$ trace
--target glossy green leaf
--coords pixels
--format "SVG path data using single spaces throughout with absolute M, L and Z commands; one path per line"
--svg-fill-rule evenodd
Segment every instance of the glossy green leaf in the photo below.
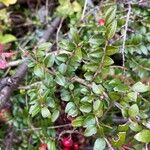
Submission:
M 50 49 L 52 45 L 50 42 L 46 42 L 44 43 L 40 43 L 42 44 L 38 45 L 38 51 L 42 51 Z
M 97 130 L 96 126 L 92 125 L 90 126 L 88 126 L 85 131 L 84 134 L 84 136 L 88 137 L 93 135 L 96 134 Z
M 41 78 L 44 77 L 44 73 L 45 75 L 44 70 L 43 66 L 37 65 L 34 67 L 34 73 L 36 76 Z
M 108 55 L 109 56 L 114 54 L 118 52 L 118 47 L 112 46 L 107 46 L 106 49 L 106 55 Z
M 137 104 L 134 104 L 129 108 L 128 113 L 130 117 L 136 117 L 139 113 L 139 109 Z
M 83 125 L 84 117 L 82 116 L 78 116 L 80 117 L 75 118 L 71 123 L 73 127 L 81 127 Z
M 84 120 L 83 125 L 83 127 L 87 127 L 93 125 L 97 124 L 96 123 L 96 120 L 94 115 L 88 115 L 88 117 Z
M 81 104 L 80 109 L 79 107 L 80 111 L 82 111 L 83 113 L 87 113 L 91 112 L 92 108 L 91 109 L 91 104 L 87 103 L 83 103 L 85 104 Z
M 106 33 L 106 36 L 108 40 L 112 39 L 116 32 L 117 26 L 117 21 L 115 20 L 110 24 L 108 25 Z
M 134 137 L 137 141 L 145 143 L 149 143 L 150 141 L 150 130 L 142 130 L 141 132 L 137 133 Z
M 48 108 L 47 107 L 43 107 L 41 110 L 41 115 L 42 113 L 43 118 L 47 118 L 51 116 L 51 114 Z
M 127 95 L 130 100 L 132 101 L 136 101 L 137 99 L 137 97 L 138 93 L 136 92 L 129 92 L 131 93 L 127 93 L 129 94 Z
M 57 74 L 55 79 L 56 83 L 62 86 L 65 86 L 66 82 L 66 81 L 65 77 L 61 74 Z
M 97 138 L 99 139 L 95 139 L 97 140 L 95 141 L 93 150 L 105 150 L 106 146 L 106 143 L 104 139 L 102 138 Z
M 0 34 L 0 42 L 1 44 L 5 44 L 16 41 L 17 40 L 16 37 L 10 34 L 6 34 L 4 35 Z
M 33 115 L 31 116 L 33 117 L 40 112 L 40 108 L 39 105 L 35 104 L 36 105 L 31 105 L 30 109 L 29 110 L 29 114 Z
M 55 110 L 52 114 L 51 118 L 52 122 L 55 122 L 58 118 L 60 114 L 60 111 L 59 110 Z
M 93 81 L 92 85 L 92 89 L 95 94 L 102 94 L 104 91 L 104 87 L 103 89 L 102 85 L 98 84 L 100 85 L 96 85 Z
M 116 141 L 113 137 L 112 141 L 112 145 L 115 147 L 121 147 L 122 145 L 123 144 L 124 144 L 126 136 L 126 132 L 119 132 L 118 137 L 118 139 Z
M 56 146 L 55 141 L 54 141 L 50 139 L 49 139 L 47 143 L 47 146 L 49 150 L 56 150 Z
M 104 66 L 108 66 L 114 63 L 113 59 L 109 58 L 111 57 L 106 56 L 104 60 Z
M 132 89 L 137 92 L 141 93 L 146 92 L 150 90 L 150 86 L 144 85 L 143 83 L 139 82 L 138 82 L 132 86 Z

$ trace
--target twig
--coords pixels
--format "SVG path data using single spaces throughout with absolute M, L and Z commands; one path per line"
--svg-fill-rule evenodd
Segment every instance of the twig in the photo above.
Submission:
M 34 87 L 36 87 L 42 83 L 41 81 L 37 82 L 36 82 L 30 85 L 24 86 L 19 86 L 18 89 L 21 89 L 26 90 L 30 89 Z
M 85 0 L 84 5 L 83 12 L 82 13 L 81 20 L 85 19 L 84 18 L 85 13 L 88 1 L 89 0 Z
M 121 66 L 110 66 L 110 68 L 117 68 L 125 70 L 128 70 L 128 68 Z
M 59 37 L 59 33 L 62 26 L 62 24 L 64 20 L 64 18 L 62 18 L 60 22 L 59 26 L 56 33 L 56 39 L 57 49 L 58 51 L 58 47 Z
M 108 140 L 107 138 L 104 138 L 108 146 L 109 150 L 114 150 L 114 149 L 111 144 Z
M 68 127 L 73 126 L 70 124 L 63 124 L 65 125 L 60 125 L 47 127 L 47 129 L 54 129 Z M 19 131 L 28 132 L 29 131 L 38 130 L 42 130 L 41 126 L 40 128 L 33 128 L 35 129 L 31 128 L 33 129 L 26 128 L 25 130 L 25 128 L 21 129 L 16 129 Z
M 145 146 L 145 150 L 148 150 L 148 143 L 146 143 Z
M 121 51 L 122 55 L 123 67 L 125 67 L 125 47 L 127 34 L 128 26 L 130 16 L 131 10 L 131 4 L 129 1 L 128 6 L 128 12 L 126 18 L 125 29 L 123 37 L 123 43 Z M 125 73 L 125 70 L 124 71 Z

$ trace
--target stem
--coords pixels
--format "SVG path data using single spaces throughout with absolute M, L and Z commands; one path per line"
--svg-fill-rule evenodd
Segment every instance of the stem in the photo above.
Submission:
M 128 6 L 128 12 L 126 18 L 125 29 L 123 37 L 123 41 L 122 50 L 121 49 L 123 63 L 123 67 L 125 67 L 125 53 L 124 55 L 125 51 L 125 47 L 127 34 L 128 27 L 130 15 L 131 13 L 131 5 L 129 1 Z M 125 70 L 124 71 L 125 73 Z

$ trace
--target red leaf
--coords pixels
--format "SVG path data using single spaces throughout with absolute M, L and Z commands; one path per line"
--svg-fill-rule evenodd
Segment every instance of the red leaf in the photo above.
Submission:
M 4 45 L 0 43 L 0 53 L 2 53 L 4 49 Z
M 0 69 L 5 69 L 7 65 L 7 62 L 4 60 L 0 60 Z
M 10 58 L 16 53 L 14 52 L 4 52 L 0 55 L 2 55 L 6 58 Z

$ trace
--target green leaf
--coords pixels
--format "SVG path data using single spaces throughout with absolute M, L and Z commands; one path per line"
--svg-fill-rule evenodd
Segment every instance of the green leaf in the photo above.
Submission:
M 117 7 L 115 5 L 110 7 L 109 7 L 105 13 L 105 17 L 104 15 L 106 21 L 106 25 L 110 24 L 115 18 L 116 14 Z
M 81 4 L 76 1 L 75 0 L 72 4 L 73 10 L 75 12 L 81 12 L 82 10 L 82 6 L 80 5 Z
M 70 102 L 66 105 L 65 112 L 68 113 L 70 109 L 75 109 L 75 104 L 72 102 Z
M 0 0 L 0 2 L 4 3 L 7 7 L 8 6 L 12 4 L 14 4 L 18 1 L 16 0 Z
M 129 126 L 132 131 L 137 132 L 141 131 L 142 130 L 142 126 L 140 125 L 136 122 L 130 121 L 130 122 Z
M 44 63 L 48 69 L 49 68 L 52 67 L 54 63 L 55 59 L 55 55 L 50 55 L 46 56 L 46 58 L 44 59 Z
M 4 35 L 0 34 L 0 43 L 2 44 L 6 44 L 11 42 L 16 41 L 16 37 L 10 34 L 6 34 Z
M 36 65 L 34 68 L 34 73 L 36 76 L 41 78 L 44 77 L 44 70 L 43 66 Z
M 71 99 L 71 95 L 70 95 L 69 91 L 68 91 L 64 89 L 62 89 L 61 92 L 61 99 L 64 101 L 69 101 Z
M 95 139 L 97 140 L 95 141 L 93 150 L 104 150 L 106 147 L 106 143 L 104 139 L 102 138 L 97 138 L 99 139 Z
M 150 90 L 150 86 L 144 85 L 143 83 L 139 82 L 138 82 L 132 86 L 133 91 L 135 91 L 141 93 L 146 92 Z
M 101 110 L 103 106 L 103 105 L 102 101 L 98 100 L 97 100 L 93 102 L 93 110 L 96 111 Z
M 150 130 L 142 130 L 142 131 L 135 135 L 134 137 L 137 141 L 145 143 L 149 143 L 150 141 Z
M 67 65 L 64 63 L 63 63 L 59 65 L 58 69 L 61 74 L 64 74 L 65 73 L 67 69 Z
M 136 92 L 132 92 L 128 93 L 127 97 L 128 95 L 128 97 L 131 101 L 135 101 L 136 103 L 138 93 Z
M 134 104 L 129 108 L 128 113 L 130 117 L 136 117 L 139 113 L 139 109 L 137 104 Z
M 41 115 L 42 113 L 43 118 L 47 118 L 51 116 L 51 114 L 48 108 L 47 107 L 43 107 L 41 110 Z
M 114 62 L 110 57 L 106 56 L 104 60 L 104 66 L 108 66 L 114 63 Z
M 118 52 L 118 47 L 112 46 L 107 46 L 106 49 L 106 55 L 108 55 L 109 56 L 114 54 Z
M 40 108 L 38 104 L 34 104 L 36 105 L 31 105 L 30 109 L 29 110 L 29 114 L 33 115 L 31 116 L 33 117 L 40 112 Z
M 57 74 L 55 79 L 56 83 L 62 86 L 65 86 L 66 82 L 66 80 L 64 76 L 60 74 Z
M 58 118 L 60 113 L 59 110 L 54 110 L 54 111 L 51 117 L 52 122 L 55 122 Z
M 38 51 L 44 51 L 51 48 L 52 44 L 49 42 L 44 42 L 46 43 L 41 43 L 38 47 Z
M 84 120 L 83 127 L 88 127 L 89 126 L 97 124 L 96 123 L 95 116 L 94 115 L 90 115 Z
M 92 136 L 92 135 L 96 134 L 97 130 L 96 126 L 94 125 L 90 125 L 92 126 L 88 126 L 85 131 L 84 134 L 86 137 Z
M 110 24 L 109 24 L 106 30 L 106 36 L 108 40 L 112 39 L 112 38 L 115 34 L 117 27 L 117 21 L 115 20 Z
M 96 85 L 93 81 L 92 85 L 92 89 L 95 94 L 102 94 L 104 91 L 104 87 L 103 89 L 102 85 L 98 84 L 100 85 Z
M 141 50 L 143 54 L 148 55 L 148 51 L 146 47 L 147 46 L 142 45 L 141 47 L 140 45 L 140 50 Z
M 74 57 L 78 58 L 75 60 L 79 62 L 82 60 L 82 53 L 81 48 L 77 48 L 75 51 Z
M 73 127 L 81 127 L 83 125 L 84 117 L 82 116 L 80 116 L 76 118 L 71 122 L 73 123 L 71 123 Z
M 85 104 L 81 104 L 80 108 L 80 112 L 81 111 L 84 113 L 90 113 L 92 111 L 91 104 L 87 103 L 83 103 Z
M 48 139 L 47 146 L 49 150 L 56 150 L 56 146 L 55 141 Z
M 125 143 L 126 133 L 127 132 L 119 132 L 118 137 L 118 139 L 116 141 L 113 137 L 112 141 L 112 145 L 115 147 L 121 147 L 123 143 L 124 144 Z
M 70 34 L 72 38 L 72 39 L 77 45 L 80 41 L 80 37 L 78 33 L 78 30 L 74 28 L 71 28 L 70 30 Z
M 118 130 L 120 132 L 127 132 L 129 128 L 129 126 L 126 122 L 125 124 L 119 125 Z
M 78 111 L 75 107 L 74 109 L 70 109 L 68 112 L 68 116 L 76 117 L 78 115 Z

